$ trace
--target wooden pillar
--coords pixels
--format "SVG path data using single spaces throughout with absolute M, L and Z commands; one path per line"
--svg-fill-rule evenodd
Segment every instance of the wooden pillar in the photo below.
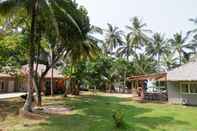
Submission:
M 144 81 L 141 81 L 141 86 L 142 90 L 141 94 L 141 98 L 144 99 Z
M 139 86 L 139 81 L 137 79 L 137 89 Z

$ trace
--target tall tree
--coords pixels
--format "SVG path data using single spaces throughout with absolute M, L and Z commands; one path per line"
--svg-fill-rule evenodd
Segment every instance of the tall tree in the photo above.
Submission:
M 39 49 L 43 49 L 42 53 L 38 54 L 38 61 L 37 65 L 41 62 L 43 62 L 46 66 L 46 68 L 41 75 L 35 78 L 36 82 L 35 81 L 38 91 L 37 89 L 38 95 L 38 104 L 40 107 L 41 103 L 41 92 L 43 80 L 48 71 L 59 61 L 64 58 L 73 56 L 71 60 L 77 60 L 77 58 L 82 57 L 84 57 L 84 55 L 82 56 L 81 53 L 88 55 L 90 55 L 88 51 L 88 46 L 92 47 L 91 43 L 87 42 L 87 35 L 90 30 L 89 18 L 88 18 L 86 9 L 83 7 L 79 7 L 76 3 L 69 0 L 64 1 L 66 2 L 58 1 L 57 3 L 53 4 L 52 9 L 54 9 L 54 19 L 51 19 L 51 23 L 53 23 L 53 25 L 48 25 L 48 27 L 44 26 L 49 20 L 46 18 L 48 18 L 46 13 L 42 18 L 42 21 L 44 33 L 43 34 L 45 39 L 47 39 L 47 43 L 46 41 L 47 46 L 43 45 L 40 46 L 43 48 L 37 48 Z M 53 58 L 53 59 L 49 61 L 47 59 L 43 59 L 43 58 L 39 56 L 45 52 L 46 56 L 50 56 L 52 50 Z
M 26 101 L 24 105 L 23 110 L 26 111 L 31 112 L 32 110 L 32 105 L 33 87 L 33 76 L 34 72 L 33 71 L 34 55 L 35 37 L 36 32 L 35 31 L 37 7 L 38 2 L 37 0 L 33 0 L 28 2 L 28 5 L 26 5 L 27 3 L 27 1 L 22 1 L 6 0 L 0 3 L 0 13 L 4 15 L 13 14 L 16 10 L 17 12 L 17 7 L 18 9 L 22 8 L 26 8 L 28 13 L 30 14 L 31 18 L 31 27 L 29 35 L 29 67 L 28 84 L 28 93 Z
M 172 52 L 169 48 L 169 51 L 165 52 L 162 56 L 162 60 L 161 61 L 162 65 L 167 69 L 165 70 L 170 70 L 176 67 L 177 67 L 177 62 L 178 58 L 174 55 L 173 50 Z
M 152 73 L 156 72 L 156 61 L 151 57 L 144 54 L 138 54 L 140 55 L 136 55 L 133 61 L 133 65 L 135 70 L 134 72 L 135 72 L 134 74 L 138 75 L 149 74 L 147 73 Z
M 194 47 L 193 52 L 195 55 L 197 52 L 197 27 L 190 32 L 193 34 L 193 38 L 190 43 L 193 47 Z M 193 18 L 195 19 L 189 19 L 190 21 L 194 23 L 195 26 L 197 26 L 197 18 Z
M 107 27 L 108 27 L 106 31 L 105 29 L 105 36 L 104 40 L 105 39 L 103 47 L 105 49 L 105 53 L 109 53 L 112 54 L 114 50 L 115 49 L 120 45 L 122 45 L 122 38 L 123 32 L 117 27 L 116 26 L 114 27 L 110 24 L 108 22 Z
M 123 45 L 118 48 L 117 51 L 118 56 L 125 57 L 126 57 L 127 61 L 129 61 L 129 57 L 132 55 L 135 56 L 135 52 L 133 48 L 133 46 L 130 41 L 130 35 L 123 36 L 125 37 L 125 38 L 123 42 Z
M 1 40 L 0 38 L 0 70 L 5 66 L 9 66 L 19 68 L 21 64 L 25 64 L 27 61 L 27 55 L 26 51 L 28 48 L 27 40 L 27 36 L 22 34 L 15 33 L 4 36 Z
M 154 57 L 156 57 L 158 67 L 160 70 L 161 62 L 160 64 L 161 60 L 161 56 L 168 51 L 167 48 L 167 43 L 164 37 L 165 36 L 159 33 L 155 33 L 153 36 L 153 37 L 149 45 L 148 44 L 146 50 L 147 54 L 148 54 Z
M 182 65 L 184 59 L 183 58 L 184 54 L 188 54 L 188 52 L 191 52 L 194 48 L 192 44 L 187 43 L 188 38 L 190 34 L 190 32 L 189 32 L 185 35 L 187 36 L 183 36 L 183 35 L 182 33 L 178 33 L 174 34 L 172 39 L 169 40 L 169 43 L 170 41 L 172 47 L 173 47 L 174 52 L 178 54 L 179 58 L 179 64 Z
M 146 44 L 149 40 L 149 36 L 148 38 L 147 33 L 149 33 L 152 31 L 144 28 L 147 26 L 145 22 L 144 24 L 138 17 L 135 17 L 131 19 L 131 26 L 126 26 L 126 27 L 129 31 L 129 39 L 131 40 L 129 40 L 131 44 L 130 44 L 136 52 L 137 49 L 141 49 L 142 46 Z
M 28 30 L 30 43 L 29 46 L 29 90 L 27 102 L 25 103 L 24 110 L 31 111 L 31 101 L 33 85 L 33 77 L 37 77 L 36 85 L 40 85 L 40 79 L 42 81 L 44 77 L 52 66 L 62 57 L 70 52 L 72 48 L 72 45 L 78 46 L 83 38 L 84 40 L 83 33 L 86 34 L 89 30 L 89 20 L 87 16 L 87 12 L 82 8 L 78 8 L 77 4 L 71 0 L 57 1 L 41 1 L 35 0 L 27 1 L 29 0 L 20 1 L 10 0 L 6 0 L 0 3 L 1 10 L 0 8 L 1 15 L 2 14 L 14 15 L 14 13 L 21 9 L 25 9 L 25 11 L 29 13 L 26 14 L 27 17 L 30 16 L 31 23 L 30 30 Z M 38 77 L 36 72 L 33 67 L 34 62 L 36 61 L 38 66 L 39 58 L 39 52 L 40 48 L 40 41 L 43 36 L 50 41 L 50 45 L 51 44 L 56 46 L 52 46 L 56 53 L 53 58 L 53 63 L 46 65 L 46 69 L 41 76 Z M 41 100 L 40 88 L 36 88 L 37 91 L 38 89 L 39 101 Z M 54 38 L 51 43 L 50 34 Z M 75 17 L 75 19 L 72 18 Z M 35 87 L 41 87 L 37 86 Z
M 131 42 L 130 41 L 130 35 L 129 34 L 125 36 L 125 39 L 122 46 L 117 49 L 117 52 L 118 56 L 125 56 L 127 61 L 128 62 L 129 62 L 129 58 L 132 54 L 134 57 L 136 53 L 134 49 L 133 50 L 133 46 Z M 124 89 L 126 87 L 126 83 L 127 77 L 128 73 L 127 75 L 127 71 L 125 68 L 124 73 L 124 83 L 123 81 L 124 85 Z

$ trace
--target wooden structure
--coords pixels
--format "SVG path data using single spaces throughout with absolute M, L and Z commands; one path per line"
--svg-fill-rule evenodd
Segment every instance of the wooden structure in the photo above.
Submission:
M 158 73 L 143 75 L 134 76 L 128 77 L 128 80 L 131 81 L 131 86 L 133 90 L 133 94 L 137 94 L 137 96 L 141 98 L 143 100 L 167 100 L 167 93 L 157 92 L 155 92 L 149 93 L 144 90 L 144 81 L 153 80 L 158 81 L 160 83 L 161 81 L 166 82 L 167 80 L 167 73 L 163 72 L 164 73 Z M 166 85 L 167 87 L 167 84 Z
M 167 77 L 167 73 L 165 72 L 161 73 L 157 73 L 144 75 L 140 75 L 128 77 L 129 80 L 155 80 L 162 81 L 166 81 Z

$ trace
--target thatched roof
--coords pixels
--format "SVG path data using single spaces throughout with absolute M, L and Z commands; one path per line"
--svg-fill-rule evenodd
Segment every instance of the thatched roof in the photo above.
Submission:
M 53 69 L 53 78 L 57 79 L 61 79 L 66 78 L 60 73 L 62 72 L 56 69 Z M 46 67 L 45 65 L 41 64 L 39 64 L 38 67 L 38 74 L 41 75 L 41 73 L 45 71 Z M 21 72 L 26 75 L 28 74 L 29 67 L 27 66 L 29 65 L 26 65 L 22 66 Z M 46 75 L 45 78 L 51 78 L 52 70 L 51 68 Z M 34 64 L 34 70 L 36 68 L 36 64 Z
M 197 81 L 197 59 L 195 59 L 191 61 L 186 64 L 183 65 L 177 68 L 173 69 L 173 70 L 168 72 L 167 75 L 167 80 L 170 81 Z

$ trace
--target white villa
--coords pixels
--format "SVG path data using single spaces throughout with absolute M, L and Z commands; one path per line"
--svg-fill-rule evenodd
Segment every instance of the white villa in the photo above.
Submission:
M 167 73 L 167 83 L 168 95 L 168 99 L 169 103 L 178 104 L 184 104 L 193 105 L 197 105 L 197 59 L 195 60 L 193 60 L 188 63 L 181 66 Z

